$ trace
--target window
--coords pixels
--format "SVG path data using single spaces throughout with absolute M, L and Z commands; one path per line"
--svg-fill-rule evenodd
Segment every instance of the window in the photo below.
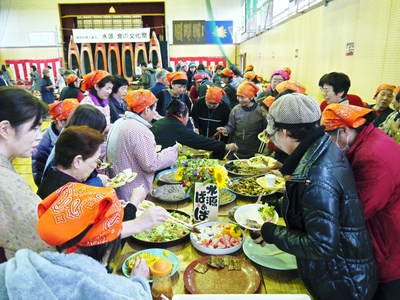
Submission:
M 134 28 L 142 28 L 143 26 L 142 19 L 140 15 L 125 15 L 111 16 L 107 15 L 103 16 L 101 15 L 96 16 L 77 16 L 77 28 L 86 29 L 107 29 L 111 28 L 115 29 Z

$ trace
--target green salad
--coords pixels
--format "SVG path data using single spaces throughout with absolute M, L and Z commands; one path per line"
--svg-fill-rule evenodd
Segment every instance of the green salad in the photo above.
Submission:
M 275 213 L 275 207 L 273 206 L 269 206 L 268 204 L 264 204 L 263 206 L 258 209 L 258 211 L 261 217 L 264 222 L 270 222 L 274 219 Z
M 136 239 L 149 242 L 165 242 L 169 241 L 176 240 L 183 237 L 191 232 L 185 227 L 169 220 L 161 224 L 146 231 L 133 235 Z M 171 215 L 185 222 L 192 223 L 190 217 L 184 215 L 176 212 L 170 212 Z

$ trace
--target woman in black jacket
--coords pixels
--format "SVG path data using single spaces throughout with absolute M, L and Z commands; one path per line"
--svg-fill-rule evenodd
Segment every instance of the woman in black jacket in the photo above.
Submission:
M 161 119 L 154 123 L 151 129 L 155 137 L 156 143 L 162 146 L 162 149 L 175 145 L 177 142 L 195 149 L 200 149 L 213 151 L 213 156 L 217 158 L 221 158 L 224 156 L 225 150 L 230 151 L 237 151 L 238 149 L 237 144 L 228 144 L 226 145 L 222 142 L 208 138 L 204 136 L 197 134 L 192 130 L 186 127 L 189 117 L 189 111 L 185 103 L 177 100 L 173 100 L 168 107 L 167 112 L 167 117 Z
M 282 250 L 296 256 L 299 273 L 306 286 L 315 299 L 327 300 L 339 299 L 343 300 L 352 299 L 367 300 L 372 298 L 375 292 L 377 279 L 375 262 L 369 236 L 366 229 L 362 206 L 359 200 L 351 168 L 343 153 L 324 132 L 323 127 L 319 126 L 320 111 L 316 101 L 305 95 L 295 93 L 280 97 L 269 110 L 267 131 L 274 144 L 289 155 L 281 171 L 290 176 L 287 182 L 282 211 L 287 227 L 265 222 L 261 230 L 261 238 L 255 233 L 251 234 L 257 243 L 272 243 Z

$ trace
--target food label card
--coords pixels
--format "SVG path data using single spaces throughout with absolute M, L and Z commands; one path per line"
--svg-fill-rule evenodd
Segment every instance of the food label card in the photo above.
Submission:
M 194 221 L 203 221 L 208 220 L 212 221 L 217 220 L 218 216 L 219 193 L 216 184 L 211 184 L 195 183 L 194 200 Z

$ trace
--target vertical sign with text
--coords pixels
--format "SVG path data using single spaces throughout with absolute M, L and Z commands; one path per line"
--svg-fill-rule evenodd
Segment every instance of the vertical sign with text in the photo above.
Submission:
M 217 220 L 218 216 L 219 192 L 217 187 L 215 184 L 211 184 L 195 183 L 194 200 L 194 212 L 193 216 L 195 221 Z

